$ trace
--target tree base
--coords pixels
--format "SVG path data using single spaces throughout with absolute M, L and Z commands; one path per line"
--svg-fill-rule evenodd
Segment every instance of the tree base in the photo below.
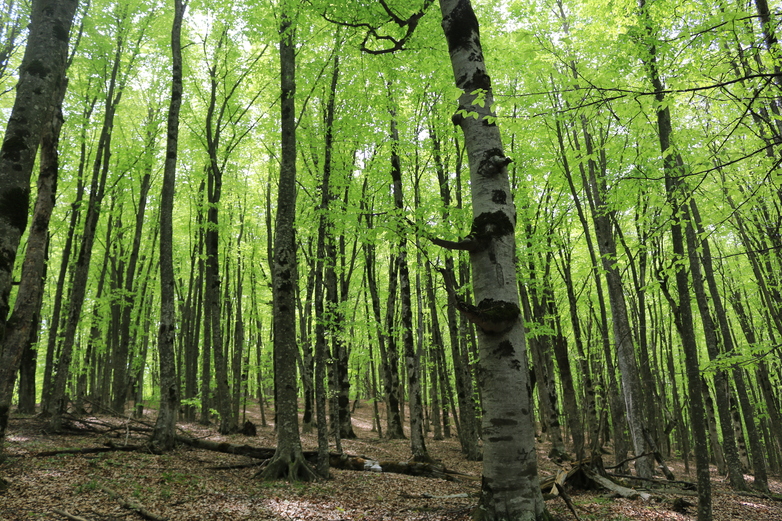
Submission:
M 519 515 L 511 517 L 499 515 L 484 508 L 484 507 L 480 505 L 474 509 L 471 516 L 473 521 L 560 521 L 559 518 L 549 513 L 547 509 L 544 509 L 542 513 L 537 515 L 531 512 L 524 512 Z
M 413 455 L 409 460 L 410 463 L 417 463 L 428 464 L 433 465 L 439 463 L 431 457 L 428 453 L 425 454 L 421 454 Z
M 265 467 L 256 473 L 254 477 L 256 477 L 266 481 L 285 480 L 294 482 L 299 481 L 309 482 L 318 480 L 319 476 L 307 462 L 304 458 L 303 453 L 297 454 L 276 454 Z

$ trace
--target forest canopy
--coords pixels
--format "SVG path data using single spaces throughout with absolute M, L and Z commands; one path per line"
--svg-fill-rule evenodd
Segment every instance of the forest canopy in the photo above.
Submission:
M 456 430 L 464 455 L 477 460 L 486 441 L 486 358 L 480 343 L 511 330 L 520 316 L 522 348 L 508 355 L 524 369 L 536 424 L 552 444 L 552 456 L 583 460 L 610 442 L 615 463 L 651 478 L 654 452 L 695 459 L 703 495 L 710 461 L 739 488 L 746 488 L 744 471 L 751 470 L 754 486 L 767 491 L 767 471 L 782 471 L 782 295 L 782 72 L 777 1 L 509 0 L 475 3 L 484 71 L 466 79 L 449 59 L 477 28 L 468 16 L 451 34 L 433 0 L 310 2 L 199 1 L 93 0 L 75 6 L 68 47 L 53 53 L 64 73 L 51 85 L 50 118 L 40 123 L 40 154 L 31 178 L 28 213 L 10 212 L 27 194 L 5 190 L 13 175 L 1 169 L 3 241 L 19 232 L 13 256 L 5 242 L 1 335 L 22 323 L 20 371 L 1 376 L 21 412 L 116 411 L 160 406 L 162 381 L 170 377 L 181 399 L 180 420 L 218 423 L 222 433 L 237 432 L 247 401 L 274 402 L 277 363 L 289 362 L 306 430 L 316 428 L 317 388 L 324 394 L 338 437 L 351 438 L 350 402 L 358 398 L 374 400 L 377 428 L 390 437 L 404 436 L 404 422 L 424 421 L 437 438 Z M 23 61 L 34 40 L 35 2 L 0 2 L 0 109 L 7 120 L 21 101 L 24 80 L 38 70 Z M 485 252 L 493 261 L 510 233 L 515 276 L 502 279 L 519 295 L 513 305 L 487 298 L 475 256 Z M 180 14 L 181 108 L 172 127 L 172 31 Z M 276 338 L 282 286 L 290 292 L 289 356 L 275 361 Z M 471 124 L 499 130 L 503 145 L 474 156 Z M 170 242 L 170 318 L 161 311 L 161 246 Z M 172 316 L 175 333 L 168 372 L 155 334 Z M 478 183 L 507 172 L 508 192 Z M 165 227 L 165 178 L 171 180 L 170 232 Z M 37 199 L 54 201 L 50 219 L 38 213 Z M 27 258 L 39 259 L 36 276 L 25 276 Z M 281 259 L 279 240 L 290 241 L 292 258 Z M 25 287 L 25 280 L 43 282 L 34 299 Z M 487 212 L 479 199 L 514 213 Z M 411 448 L 415 457 L 427 458 L 421 440 Z M 176 178 L 164 175 L 173 152 Z M 498 341 L 494 354 L 517 346 Z M 10 155 L 10 122 L 2 154 Z M 284 177 L 290 159 L 296 179 Z

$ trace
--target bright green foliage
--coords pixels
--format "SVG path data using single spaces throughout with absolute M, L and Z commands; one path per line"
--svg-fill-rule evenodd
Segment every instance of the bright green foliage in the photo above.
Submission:
M 759 360 L 768 363 L 772 389 L 782 389 L 777 352 L 782 328 L 780 137 L 782 133 L 778 47 L 767 48 L 752 4 L 674 0 L 648 2 L 657 34 L 647 34 L 632 0 L 511 0 L 477 5 L 485 57 L 493 74 L 496 120 L 502 130 L 518 214 L 518 279 L 525 291 L 549 291 L 555 305 L 542 315 L 523 311 L 531 338 L 560 334 L 567 339 L 579 400 L 586 400 L 582 367 L 588 368 L 598 391 L 597 407 L 608 410 L 608 380 L 603 338 L 597 282 L 603 271 L 591 256 L 587 236 L 594 237 L 586 181 L 595 167 L 603 174 L 603 190 L 619 248 L 617 255 L 639 358 L 649 361 L 654 381 L 644 382 L 667 425 L 675 407 L 668 389 L 674 385 L 683 393 L 678 339 L 669 300 L 677 260 L 671 254 L 668 222 L 672 217 L 666 195 L 654 116 L 659 104 L 648 84 L 646 66 L 652 40 L 675 130 L 675 148 L 686 163 L 686 197 L 698 201 L 723 300 L 739 299 L 749 313 L 756 339 L 748 341 L 731 306 L 727 305 L 737 349 L 701 366 L 704 373 L 739 364 L 754 381 Z M 354 394 L 367 399 L 370 363 L 379 365 L 378 328 L 366 291 L 363 246 L 375 246 L 381 304 L 387 303 L 388 264 L 402 226 L 410 240 L 411 278 L 445 266 L 445 250 L 430 243 L 430 237 L 457 242 L 470 233 L 471 209 L 467 194 L 467 156 L 450 118 L 474 116 L 458 108 L 436 5 L 425 11 L 403 49 L 391 54 L 362 54 L 361 45 L 375 51 L 406 34 L 375 1 L 325 2 L 302 3 L 297 19 L 298 201 L 297 227 L 300 342 L 311 342 L 314 326 L 308 274 L 315 264 L 331 53 L 340 53 L 340 77 L 336 97 L 332 190 L 340 196 L 328 209 L 337 243 L 336 276 L 349 279 L 342 333 L 351 353 L 349 367 Z M 205 333 L 197 313 L 203 282 L 208 117 L 222 135 L 217 154 L 224 177 L 219 208 L 221 318 L 228 360 L 236 343 L 237 309 L 241 307 L 246 357 L 237 369 L 248 374 L 249 396 L 271 395 L 271 297 L 269 260 L 279 156 L 278 8 L 250 1 L 214 2 L 190 0 L 183 33 L 184 87 L 176 196 L 174 246 L 181 339 L 176 351 L 183 368 L 189 342 L 198 345 Z M 119 37 L 123 40 L 120 74 L 126 84 L 116 114 L 108 180 L 77 348 L 88 378 L 85 392 L 99 397 L 124 289 L 119 277 L 128 261 L 141 178 L 151 171 L 152 194 L 158 194 L 163 158 L 171 9 L 166 1 L 92 2 L 83 18 L 83 35 L 68 74 L 70 82 L 65 104 L 58 203 L 52 221 L 48 288 L 41 316 L 51 317 L 54 291 L 71 212 L 84 210 L 76 198 L 78 184 L 88 182 L 106 96 L 107 79 Z M 156 359 L 142 347 L 153 340 L 156 323 L 156 195 L 150 195 L 133 300 L 131 374 L 144 373 L 144 399 L 156 393 Z M 388 84 L 395 100 L 403 175 L 404 210 L 395 210 L 389 186 L 390 154 Z M 451 191 L 450 205 L 444 209 L 436 173 L 433 139 L 436 135 Z M 423 0 L 399 0 L 388 3 L 400 19 L 409 17 L 427 5 Z M 441 325 L 446 323 L 448 296 L 441 276 L 434 274 Z M 576 302 L 568 302 L 562 263 L 570 269 Z M 343 22 L 344 42 L 334 51 L 335 22 Z M 682 443 L 661 429 L 654 433 L 660 444 Z M 0 53 L 9 34 L 0 12 Z M 428 305 L 413 298 L 414 313 L 429 314 Z M 424 319 L 422 346 L 430 344 L 429 318 Z M 185 404 L 213 403 L 200 392 Z M 40 347 L 47 343 L 48 319 L 42 325 Z M 13 83 L 4 71 L 0 59 L 0 85 Z M 465 277 L 457 289 L 467 295 L 471 286 Z M 13 93 L 5 91 L 0 101 L 7 108 Z M 455 363 L 445 349 L 449 376 Z M 585 347 L 576 353 L 576 333 Z M 580 330 L 571 322 L 571 304 Z M 210 117 L 211 92 L 217 101 Z M 585 132 L 594 138 L 588 151 Z M 673 374 L 666 363 L 671 352 Z

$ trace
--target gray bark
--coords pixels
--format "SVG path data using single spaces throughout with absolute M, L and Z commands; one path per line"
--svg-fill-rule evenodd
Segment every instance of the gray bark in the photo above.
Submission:
M 472 375 L 466 350 L 462 349 L 463 342 L 460 337 L 455 298 L 456 292 L 456 279 L 453 255 L 446 251 L 444 267 L 441 271 L 445 284 L 448 297 L 447 317 L 455 379 L 458 408 L 453 411 L 458 424 L 458 434 L 462 452 L 469 461 L 479 461 L 481 454 L 478 445 L 478 434 L 474 400 Z M 451 196 L 449 180 L 442 161 L 440 141 L 434 123 L 430 127 L 430 135 L 433 145 L 433 154 L 443 206 L 442 217 L 444 222 L 448 221 L 450 217 Z M 455 172 L 458 179 L 461 174 L 462 156 L 457 154 Z
M 175 427 L 180 396 L 174 353 L 176 316 L 175 315 L 175 281 L 173 265 L 173 209 L 178 147 L 179 115 L 183 95 L 181 44 L 181 33 L 182 21 L 188 0 L 174 0 L 175 8 L 171 34 L 172 64 L 172 87 L 167 124 L 167 139 L 160 213 L 160 272 L 161 310 L 158 334 L 158 349 L 160 364 L 160 406 L 151 442 L 161 450 L 168 450 L 173 447 L 176 437 Z
M 537 520 L 548 518 L 538 483 L 534 433 L 531 417 L 530 392 L 523 325 L 521 321 L 515 266 L 515 229 L 516 211 L 511 197 L 507 166 L 510 161 L 504 154 L 499 131 L 491 118 L 493 98 L 480 44 L 478 22 L 469 0 L 441 0 L 442 24 L 448 44 L 456 85 L 462 92 L 459 101 L 459 109 L 477 114 L 478 118 L 464 117 L 458 113 L 454 118 L 464 133 L 469 162 L 474 215 L 472 229 L 464 248 L 470 250 L 476 306 L 462 306 L 462 311 L 477 327 L 480 362 L 478 381 L 482 391 L 483 405 L 484 462 L 481 500 L 474 517 L 481 519 Z M 477 105 L 475 91 L 480 91 L 485 104 Z
M 690 420 L 694 438 L 698 495 L 698 506 L 697 517 L 698 521 L 710 521 L 712 517 L 711 487 L 707 443 L 705 410 L 701 385 L 698 350 L 695 333 L 691 302 L 689 274 L 685 266 L 679 264 L 675 272 L 675 278 L 678 300 L 678 304 L 674 310 L 675 321 L 680 334 L 685 360 L 685 370 L 688 383 L 690 399 Z M 681 159 L 674 149 L 671 140 L 673 133 L 670 112 L 665 102 L 664 88 L 659 74 L 651 19 L 646 11 L 645 0 L 639 0 L 639 7 L 641 11 L 641 20 L 646 30 L 649 40 L 644 58 L 649 80 L 655 92 L 655 97 L 658 103 L 657 114 L 657 127 L 660 150 L 663 160 L 666 193 L 673 217 L 670 225 L 672 246 L 675 259 L 686 260 L 685 241 L 681 222 L 686 216 L 683 190 L 684 186 L 681 176 L 683 172 Z
M 0 403 L 10 403 L 15 379 L 15 373 L 20 367 L 23 356 L 32 356 L 34 365 L 34 352 L 31 348 L 32 342 L 37 333 L 45 279 L 47 254 L 49 241 L 49 223 L 55 201 L 59 165 L 58 156 L 58 146 L 60 130 L 63 122 L 61 108 L 68 81 L 63 77 L 54 94 L 52 102 L 54 108 L 51 119 L 44 127 L 40 152 L 40 169 L 37 185 L 37 193 L 33 216 L 33 222 L 29 232 L 19 285 L 13 311 L 8 320 L 0 354 Z M 32 370 L 32 412 L 34 412 L 35 383 L 34 385 L 35 365 Z M 21 398 L 22 392 L 20 388 L 20 410 L 22 409 Z
M 276 385 L 276 428 L 278 441 L 275 454 L 260 475 L 262 479 L 272 480 L 282 478 L 293 481 L 315 479 L 317 475 L 304 460 L 299 432 L 296 373 L 296 363 L 298 352 L 295 315 L 296 253 L 294 223 L 296 203 L 296 132 L 295 109 L 295 27 L 293 23 L 290 2 L 282 2 L 280 31 L 281 39 L 279 48 L 281 73 L 281 158 L 272 265 L 275 377 Z

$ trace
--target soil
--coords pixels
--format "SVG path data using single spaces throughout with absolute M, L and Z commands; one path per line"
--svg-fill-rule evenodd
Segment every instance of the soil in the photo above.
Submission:
M 430 433 L 426 443 L 431 455 L 451 470 L 471 476 L 455 481 L 385 473 L 332 470 L 332 479 L 312 483 L 266 482 L 255 478 L 258 460 L 183 446 L 169 453 L 158 455 L 141 451 L 127 451 L 39 456 L 44 451 L 120 445 L 143 445 L 147 434 L 133 429 L 144 426 L 132 420 L 106 416 L 87 416 L 83 420 L 113 425 L 115 429 L 107 433 L 69 431 L 64 435 L 47 434 L 44 422 L 36 417 L 13 415 L 9 425 L 6 442 L 7 461 L 0 467 L 0 521 L 81 519 L 91 521 L 127 520 L 165 518 L 173 521 L 228 520 L 395 520 L 468 521 L 480 489 L 481 462 L 466 462 L 455 437 L 436 442 Z M 611 498 L 605 491 L 567 488 L 580 520 L 695 520 L 695 493 L 678 487 L 674 491 L 647 486 L 651 500 Z M 715 521 L 782 521 L 782 501 L 768 497 L 735 494 L 727 488 L 724 478 L 713 471 L 713 505 Z M 409 440 L 382 440 L 372 429 L 371 406 L 363 402 L 353 413 L 356 440 L 341 440 L 345 452 L 374 459 L 404 461 L 410 457 Z M 214 427 L 180 423 L 181 430 L 194 437 L 260 447 L 275 447 L 275 436 L 271 425 L 261 426 L 257 405 L 246 416 L 257 425 L 257 436 L 218 436 Z M 569 464 L 559 465 L 548 459 L 546 443 L 538 443 L 539 473 L 543 480 Z M 561 497 L 546 500 L 548 511 L 563 520 L 576 520 Z M 685 474 L 681 460 L 668 462 L 678 481 L 692 481 L 695 473 Z M 302 434 L 304 449 L 317 449 L 316 434 Z M 773 494 L 782 495 L 782 483 L 777 475 L 769 480 Z M 141 421 L 151 424 L 155 418 L 148 412 Z M 142 514 L 128 505 L 145 508 Z M 2 479 L 8 484 L 3 493 Z

